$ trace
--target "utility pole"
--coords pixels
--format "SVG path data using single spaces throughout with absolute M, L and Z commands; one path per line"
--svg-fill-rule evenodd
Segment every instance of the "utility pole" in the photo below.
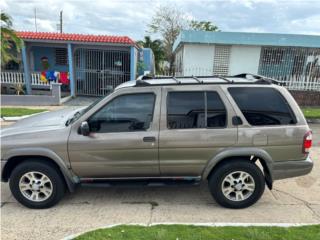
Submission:
M 36 33 L 37 31 L 37 21 L 36 8 L 34 8 L 34 18 L 35 28 Z
M 63 31 L 63 12 L 61 9 L 60 14 L 60 33 L 64 32 Z

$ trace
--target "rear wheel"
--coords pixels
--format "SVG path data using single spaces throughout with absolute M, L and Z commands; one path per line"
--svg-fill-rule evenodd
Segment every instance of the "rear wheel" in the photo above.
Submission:
M 48 208 L 58 203 L 63 196 L 65 191 L 65 184 L 60 173 L 58 171 L 55 166 L 38 161 L 34 161 L 30 160 L 22 163 L 15 168 L 12 173 L 10 177 L 9 185 L 12 193 L 16 200 L 25 206 L 29 208 L 35 208 L 37 209 Z
M 248 207 L 252 205 L 259 200 L 263 193 L 265 188 L 265 183 L 264 176 L 261 171 L 254 163 L 247 160 L 236 160 L 234 161 L 226 162 L 217 167 L 211 175 L 208 182 L 210 191 L 215 200 L 222 206 L 229 208 L 244 208 Z

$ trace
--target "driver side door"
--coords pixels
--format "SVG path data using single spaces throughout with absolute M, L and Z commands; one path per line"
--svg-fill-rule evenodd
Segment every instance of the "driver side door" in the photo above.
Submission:
M 87 136 L 80 135 L 74 128 L 71 132 L 69 140 L 69 156 L 72 168 L 75 173 L 82 178 L 118 178 L 141 177 L 150 177 L 159 176 L 158 144 L 159 126 L 160 98 L 160 90 L 150 88 L 143 91 L 139 90 L 136 92 L 119 94 L 112 99 L 86 119 L 90 128 L 90 134 Z

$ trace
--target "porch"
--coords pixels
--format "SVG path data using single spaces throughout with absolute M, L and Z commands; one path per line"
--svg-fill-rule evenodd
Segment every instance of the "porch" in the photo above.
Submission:
M 11 69 L 3 69 L 0 76 L 2 86 L 1 90 L 3 94 L 14 94 L 17 87 L 23 86 L 25 94 L 38 94 L 45 95 L 52 88 L 52 84 L 59 83 L 61 88 L 61 96 L 69 96 L 73 97 L 78 95 L 97 96 L 101 96 L 109 94 L 115 87 L 122 83 L 136 78 L 137 50 L 134 42 L 128 37 L 105 36 L 85 35 L 79 34 L 18 32 L 19 37 L 23 38 L 24 44 L 21 53 L 21 64 L 13 70 Z

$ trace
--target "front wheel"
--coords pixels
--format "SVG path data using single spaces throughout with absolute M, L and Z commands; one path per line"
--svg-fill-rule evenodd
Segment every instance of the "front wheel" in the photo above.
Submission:
M 33 208 L 37 209 L 48 208 L 56 204 L 63 197 L 65 190 L 65 184 L 62 178 L 57 169 L 53 165 L 39 161 L 29 160 L 31 161 L 26 161 L 18 165 L 13 171 L 10 177 L 9 185 L 12 193 L 15 198 L 19 202 L 23 205 L 29 208 Z
M 210 191 L 215 200 L 222 206 L 229 208 L 244 208 L 248 207 L 252 205 L 259 200 L 263 193 L 265 188 L 265 183 L 264 176 L 259 168 L 252 162 L 245 160 L 230 160 L 230 162 L 226 162 L 222 164 L 216 168 L 210 177 L 208 182 Z

